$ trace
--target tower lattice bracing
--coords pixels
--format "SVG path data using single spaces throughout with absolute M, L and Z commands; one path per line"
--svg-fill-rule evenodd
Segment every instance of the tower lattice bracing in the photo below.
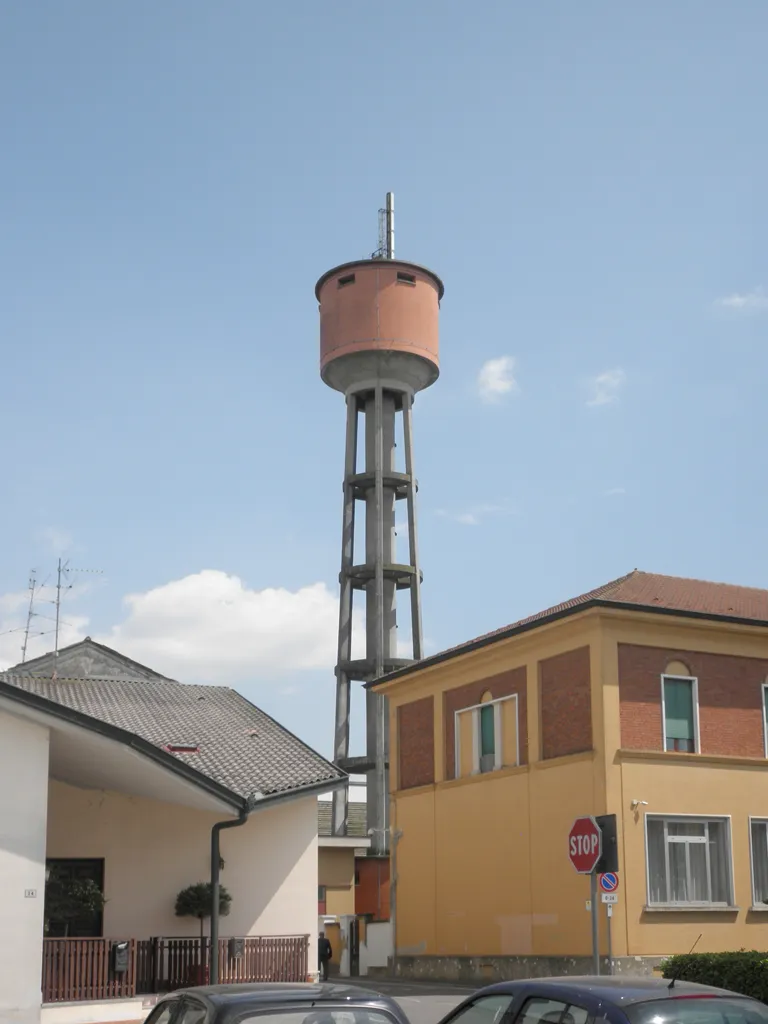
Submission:
M 388 851 L 388 712 L 386 698 L 366 689 L 366 753 L 350 757 L 350 718 L 353 683 L 367 683 L 422 656 L 421 608 L 413 445 L 412 414 L 415 393 L 431 385 L 438 377 L 438 311 L 444 288 L 439 278 L 425 267 L 394 259 L 393 201 L 391 193 L 381 214 L 380 249 L 371 259 L 348 263 L 326 272 L 316 286 L 321 318 L 321 374 L 327 385 L 345 394 L 347 408 L 340 599 L 335 722 L 334 760 L 348 772 L 366 774 L 367 814 L 372 854 Z M 397 562 L 395 519 L 397 503 L 405 506 L 408 540 L 407 562 Z M 353 630 L 357 598 L 365 603 L 364 656 L 353 658 Z M 346 834 L 348 795 L 344 789 L 333 796 L 333 831 L 337 836 Z M 409 598 L 408 624 L 397 620 L 398 592 Z M 356 519 L 364 516 L 364 543 L 356 551 Z M 404 453 L 396 460 L 396 436 L 402 437 Z M 410 641 L 398 640 L 398 627 Z

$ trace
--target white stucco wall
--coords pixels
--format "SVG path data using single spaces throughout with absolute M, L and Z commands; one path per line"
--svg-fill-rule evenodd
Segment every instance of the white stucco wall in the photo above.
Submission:
M 175 897 L 184 886 L 210 880 L 210 827 L 225 816 L 115 793 L 81 790 L 53 780 L 50 785 L 47 854 L 49 858 L 103 858 L 105 862 L 105 890 L 104 933 L 108 938 L 199 935 L 197 919 L 177 918 L 174 913 Z M 221 936 L 310 934 L 309 970 L 317 969 L 316 937 L 318 871 L 316 798 L 310 797 L 254 812 L 246 825 L 221 832 L 221 855 L 225 862 L 220 879 L 232 896 L 231 914 L 221 920 Z
M 40 1018 L 48 772 L 49 733 L 46 729 L 0 710 L 0 909 L 0 1020 L 5 1024 L 37 1024 Z

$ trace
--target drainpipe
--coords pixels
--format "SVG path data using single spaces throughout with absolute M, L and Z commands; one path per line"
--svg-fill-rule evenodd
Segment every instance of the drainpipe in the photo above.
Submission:
M 403 834 L 402 830 L 394 830 L 392 833 L 391 856 L 390 899 L 390 916 L 392 935 L 392 971 L 393 977 L 397 977 L 398 962 L 397 955 L 397 931 L 396 908 L 397 870 L 397 845 Z
M 242 826 L 247 822 L 253 805 L 250 800 L 248 805 L 245 809 L 241 810 L 237 819 L 230 819 L 214 824 L 211 833 L 211 881 L 212 899 L 210 937 L 211 946 L 209 983 L 213 985 L 218 984 L 219 972 L 219 905 L 220 883 L 220 834 L 222 830 Z

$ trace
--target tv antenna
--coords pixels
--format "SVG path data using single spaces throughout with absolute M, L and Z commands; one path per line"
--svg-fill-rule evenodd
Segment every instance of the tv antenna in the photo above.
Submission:
M 33 568 L 30 572 L 28 587 L 30 592 L 28 610 L 24 634 L 24 639 L 22 649 L 22 664 L 25 662 L 32 619 L 34 614 L 34 602 L 36 587 L 36 570 Z
M 77 573 L 103 574 L 103 570 L 97 569 L 80 569 L 70 567 L 69 560 L 62 562 L 62 558 L 58 558 L 55 607 L 56 611 L 55 616 L 55 634 L 54 657 L 58 657 L 59 649 L 60 621 L 60 613 L 62 597 L 62 591 L 66 591 L 71 590 L 74 585 L 70 580 L 70 573 Z

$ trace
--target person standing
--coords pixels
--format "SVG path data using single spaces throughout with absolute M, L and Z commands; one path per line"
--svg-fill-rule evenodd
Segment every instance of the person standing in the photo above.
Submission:
M 321 981 L 328 981 L 328 974 L 329 964 L 332 957 L 332 949 L 331 944 L 323 931 L 319 933 L 318 952 Z

